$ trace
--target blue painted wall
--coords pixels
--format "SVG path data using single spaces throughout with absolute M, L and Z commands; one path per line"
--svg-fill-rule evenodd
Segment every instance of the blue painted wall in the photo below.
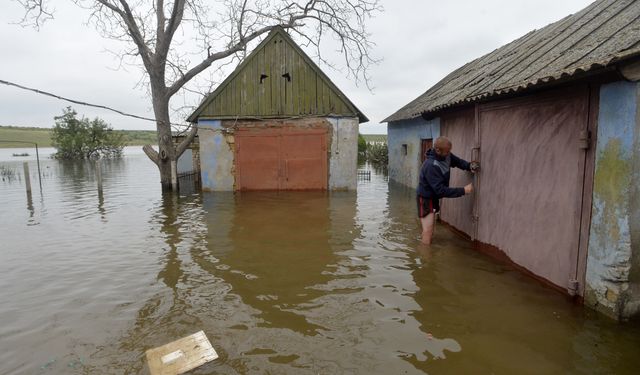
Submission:
M 640 297 L 637 282 L 632 276 L 638 265 L 638 254 L 632 253 L 640 251 L 640 223 L 634 222 L 633 217 L 637 216 L 640 209 L 638 202 L 640 191 L 637 183 L 632 185 L 632 181 L 640 181 L 639 149 L 638 102 L 638 84 L 630 82 L 617 82 L 601 86 L 598 120 L 595 172 L 594 178 L 592 212 L 587 262 L 585 303 L 617 319 L 624 319 L 640 311 Z
M 390 122 L 388 125 L 388 139 L 389 161 L 388 171 L 390 179 L 407 186 L 412 187 L 416 187 L 418 182 L 421 156 L 419 155 L 421 150 L 421 140 L 430 138 L 434 139 L 440 136 L 440 118 L 427 121 L 420 117 L 414 119 Z M 403 144 L 407 144 L 407 151 L 406 156 L 404 153 Z
M 218 120 L 199 120 L 198 124 L 199 128 L 198 132 L 200 143 L 200 155 L 202 186 L 203 190 L 208 191 L 230 191 L 234 189 L 235 178 L 232 172 L 234 163 L 234 154 L 232 146 L 234 142 L 232 135 L 225 134 L 222 130 L 221 122 Z

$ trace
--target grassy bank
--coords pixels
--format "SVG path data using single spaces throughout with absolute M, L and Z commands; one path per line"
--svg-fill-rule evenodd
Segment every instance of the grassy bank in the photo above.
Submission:
M 39 147 L 51 147 L 51 129 L 46 128 L 28 127 L 0 126 L 0 148 L 10 148 L 31 147 L 28 144 L 16 142 L 19 141 L 37 143 Z M 128 146 L 136 145 L 157 144 L 157 136 L 155 131 L 127 130 L 115 130 L 124 134 Z M 387 135 L 381 135 L 375 134 L 371 135 L 365 134 L 363 136 L 368 143 L 374 142 L 387 143 Z
M 17 141 L 37 143 L 39 147 L 51 147 L 51 129 L 44 128 L 26 127 L 0 126 L 0 148 L 9 148 L 30 147 L 30 145 Z M 123 130 L 115 130 L 124 134 L 128 146 L 131 145 L 157 144 L 157 136 L 155 131 Z
M 29 147 L 34 143 L 37 143 L 39 147 L 51 147 L 51 130 L 43 128 L 34 128 L 30 127 L 28 128 L 20 127 L 0 126 L 0 148 L 6 148 Z M 16 141 L 29 142 L 32 144 L 27 144 L 18 142 Z M 9 143 L 13 141 L 14 143 Z

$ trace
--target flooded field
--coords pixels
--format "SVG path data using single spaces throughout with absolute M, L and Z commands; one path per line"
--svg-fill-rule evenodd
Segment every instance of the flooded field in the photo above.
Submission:
M 357 192 L 208 193 L 161 196 L 158 171 L 139 149 L 128 150 L 126 159 L 104 162 L 104 194 L 99 196 L 91 163 L 64 163 L 42 158 L 42 193 L 38 186 L 36 162 L 31 161 L 33 195 L 27 200 L 20 158 L 10 157 L 15 150 L 0 150 L 0 164 L 15 171 L 15 176 L 0 179 L 0 374 L 146 374 L 144 351 L 204 329 L 221 358 L 196 370 L 194 374 L 430 374 L 461 373 L 506 374 L 636 374 L 640 365 L 640 324 L 618 324 L 570 302 L 552 290 L 470 249 L 470 245 L 442 227 L 437 227 L 432 249 L 421 247 L 412 190 L 388 184 L 381 174 L 372 173 L 371 181 L 360 181 Z

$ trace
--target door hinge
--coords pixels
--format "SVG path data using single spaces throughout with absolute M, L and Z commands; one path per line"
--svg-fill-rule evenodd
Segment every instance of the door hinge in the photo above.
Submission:
M 582 130 L 581 132 L 580 130 L 579 144 L 579 148 L 583 150 L 586 150 L 590 148 L 591 138 L 591 136 L 590 131 L 586 130 Z

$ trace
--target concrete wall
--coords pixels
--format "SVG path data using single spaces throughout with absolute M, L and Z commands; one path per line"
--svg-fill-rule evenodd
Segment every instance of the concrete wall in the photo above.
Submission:
M 332 131 L 329 166 L 329 190 L 356 190 L 357 166 L 357 146 L 359 122 L 357 118 L 326 118 L 332 126 Z
M 421 118 L 390 122 L 388 125 L 388 139 L 389 161 L 388 173 L 391 180 L 410 187 L 416 187 L 418 182 L 421 159 L 420 153 L 421 149 L 421 139 L 437 138 L 440 134 L 440 118 L 427 121 Z M 407 144 L 407 154 L 404 155 L 402 144 Z
M 617 82 L 601 86 L 598 122 L 595 175 L 594 179 L 592 213 L 587 264 L 585 303 L 608 315 L 617 319 L 626 319 L 640 312 L 640 216 L 640 132 L 638 108 L 639 84 L 630 82 Z
M 201 175 L 202 179 L 202 189 L 206 191 L 232 191 L 235 187 L 234 146 L 235 142 L 233 134 L 223 131 L 223 122 L 216 120 L 199 120 L 199 127 Z M 328 136 L 330 143 L 330 149 L 328 189 L 333 190 L 355 190 L 357 175 L 357 158 L 358 118 L 329 118 L 321 119 L 327 127 L 331 126 Z M 285 125 L 304 127 L 318 123 L 318 119 L 288 121 Z M 248 126 L 281 126 L 276 123 L 241 122 L 235 125 Z
M 201 120 L 198 122 L 199 130 L 198 132 L 200 140 L 200 155 L 202 186 L 203 191 L 229 191 L 234 190 L 235 177 L 233 173 L 234 165 L 233 135 L 227 134 L 222 130 L 221 122 L 217 120 Z

